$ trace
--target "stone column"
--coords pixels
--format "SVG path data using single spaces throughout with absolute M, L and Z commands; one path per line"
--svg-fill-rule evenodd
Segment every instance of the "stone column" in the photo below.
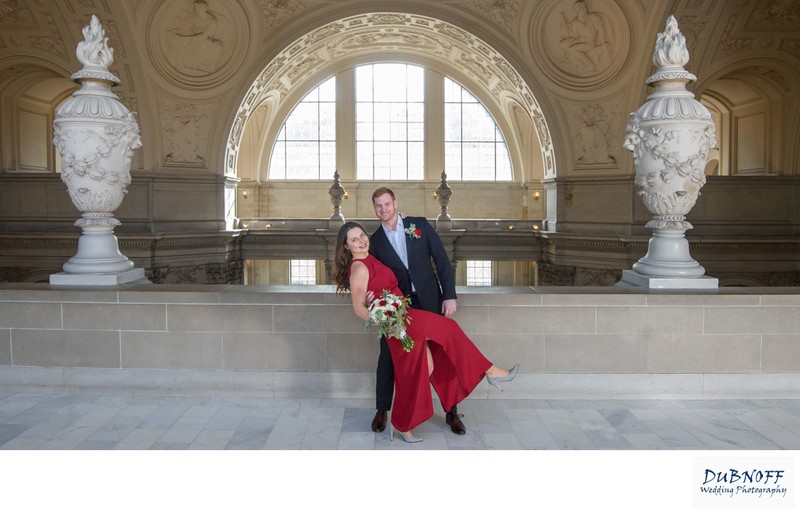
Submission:
M 659 70 L 645 82 L 656 89 L 628 121 L 624 147 L 632 152 L 636 169 L 635 185 L 646 206 L 653 216 L 646 226 L 654 231 L 646 255 L 633 265 L 633 270 L 623 270 L 622 282 L 648 288 L 705 289 L 718 287 L 718 279 L 704 276 L 705 270 L 698 262 L 691 258 L 685 232 L 693 227 L 685 218 L 700 195 L 700 190 L 706 181 L 704 170 L 709 150 L 716 146 L 715 129 L 711 114 L 685 87 L 697 78 L 682 67 L 690 60 L 685 39 L 680 32 L 675 18 L 670 15 L 664 32 L 658 35 L 653 61 Z
M 78 43 L 76 54 L 84 68 L 70 76 L 81 86 L 57 111 L 54 123 L 54 143 L 62 158 L 62 181 L 66 184 L 71 200 L 81 213 L 81 217 L 74 224 L 82 228 L 77 254 L 62 266 L 65 272 L 51 275 L 50 284 L 81 285 L 115 285 L 144 279 L 144 269 L 134 267 L 134 263 L 120 253 L 113 228 L 121 223 L 112 214 L 121 204 L 131 181 L 130 169 L 133 150 L 141 146 L 138 124 L 134 116 L 111 91 L 111 86 L 120 84 L 119 79 L 108 71 L 113 61 L 113 49 L 108 47 L 104 31 L 97 17 L 93 15 L 89 25 L 83 28 L 84 41 Z

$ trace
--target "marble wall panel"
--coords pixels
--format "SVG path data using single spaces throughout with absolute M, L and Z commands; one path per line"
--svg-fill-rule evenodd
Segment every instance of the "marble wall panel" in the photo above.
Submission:
M 11 357 L 11 348 L 10 329 L 0 329 L 0 365 L 11 365 L 12 362 Z
M 246 332 L 250 331 L 265 332 L 273 331 L 273 307 L 268 305 L 172 305 L 167 305 L 167 314 L 168 330 L 172 332 L 204 332 L 208 331 L 221 332 Z
M 95 367 L 120 368 L 120 332 L 111 330 L 60 330 L 14 329 L 11 333 L 11 343 L 14 365 L 21 366 L 64 367 Z
M 4 302 L 0 304 L 0 328 L 58 329 L 63 328 L 62 319 L 62 307 L 61 303 L 55 302 L 51 303 L 35 302 Z
M 164 369 L 219 370 L 223 367 L 222 354 L 222 334 L 218 332 L 188 333 L 140 331 L 126 331 L 121 333 L 121 364 L 122 368 Z
M 236 333 L 223 333 L 223 358 L 225 370 L 264 371 L 304 371 L 317 372 L 326 371 L 326 336 L 322 333 Z
M 167 307 L 163 304 L 140 304 L 100 303 L 62 303 L 64 329 L 80 329 L 89 330 L 93 329 L 114 330 L 149 330 L 164 331 L 167 326 L 166 317 Z
M 793 307 L 789 306 L 783 307 L 778 306 L 774 307 L 750 308 L 745 307 L 705 308 L 704 333 L 743 333 L 766 334 L 788 334 L 800 332 L 800 307 Z
M 767 334 L 763 336 L 763 340 L 761 364 L 761 372 L 800 372 L 800 335 L 796 334 Z

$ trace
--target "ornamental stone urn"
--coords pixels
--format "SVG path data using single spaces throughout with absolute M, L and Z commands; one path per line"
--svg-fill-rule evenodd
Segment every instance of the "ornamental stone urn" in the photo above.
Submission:
M 447 176 L 444 170 L 441 173 L 440 181 L 435 192 L 440 208 L 439 214 L 436 221 L 436 225 L 437 229 L 452 229 L 453 225 L 451 217 L 448 211 L 449 202 L 452 195 L 452 190 L 447 181 Z
M 113 233 L 114 227 L 121 223 L 112 215 L 121 204 L 131 181 L 130 170 L 133 150 L 141 146 L 139 128 L 134 116 L 111 91 L 111 86 L 121 83 L 107 68 L 113 63 L 113 49 L 108 47 L 104 31 L 97 17 L 93 15 L 89 25 L 83 28 L 84 41 L 77 44 L 76 56 L 84 67 L 70 77 L 81 86 L 58 110 L 54 122 L 54 144 L 62 159 L 62 181 L 66 184 L 71 200 L 82 215 L 74 224 L 82 228 L 76 255 L 62 266 L 65 273 L 53 274 L 50 281 L 56 284 L 117 284 L 145 278 L 143 269 L 134 269 L 134 264 L 119 251 L 117 238 Z
M 632 152 L 636 171 L 635 185 L 647 208 L 654 216 L 645 226 L 653 230 L 646 255 L 633 265 L 633 271 L 623 271 L 623 281 L 648 288 L 717 288 L 718 279 L 704 276 L 705 269 L 691 257 L 685 232 L 693 227 L 685 217 L 694 206 L 706 181 L 704 170 L 709 150 L 716 146 L 715 127 L 710 113 L 685 87 L 697 78 L 683 68 L 689 59 L 685 38 L 680 32 L 675 18 L 670 15 L 664 32 L 658 35 L 653 61 L 659 70 L 645 82 L 656 87 L 645 103 L 630 117 L 623 146 Z
M 340 175 L 337 170 L 335 170 L 333 183 L 328 191 L 333 207 L 333 212 L 329 220 L 329 228 L 337 228 L 343 225 L 345 221 L 341 208 L 342 202 L 345 196 L 346 191 L 340 180 Z

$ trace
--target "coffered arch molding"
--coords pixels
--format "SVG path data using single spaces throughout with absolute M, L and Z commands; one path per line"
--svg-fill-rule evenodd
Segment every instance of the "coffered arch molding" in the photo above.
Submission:
M 249 88 L 235 115 L 226 146 L 225 173 L 231 176 L 238 175 L 236 167 L 246 125 L 256 110 L 265 103 L 277 107 L 263 110 L 271 117 L 263 125 L 273 134 L 278 129 L 294 104 L 323 78 L 358 62 L 373 62 L 387 56 L 425 65 L 460 82 L 485 104 L 507 136 L 513 136 L 508 142 L 516 170 L 515 180 L 530 180 L 535 169 L 539 180 L 556 176 L 556 165 L 550 131 L 541 108 L 530 88 L 507 60 L 487 44 L 468 32 L 440 20 L 409 14 L 371 13 L 335 21 L 308 33 L 288 46 L 267 65 Z M 520 109 L 535 129 L 531 131 L 513 130 L 518 126 Z M 524 154 L 533 144 L 540 149 L 540 163 L 533 164 Z

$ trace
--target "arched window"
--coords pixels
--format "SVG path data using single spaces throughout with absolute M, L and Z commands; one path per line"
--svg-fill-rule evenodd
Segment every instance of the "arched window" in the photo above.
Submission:
M 477 98 L 457 82 L 438 73 L 430 73 L 422 66 L 404 63 L 370 63 L 350 69 L 354 90 L 337 95 L 336 77 L 331 77 L 311 91 L 296 105 L 282 127 L 272 149 L 268 175 L 270 180 L 329 180 L 336 168 L 337 146 L 355 149 L 356 178 L 360 180 L 422 181 L 427 176 L 439 176 L 441 169 L 426 170 L 426 155 L 434 148 L 444 148 L 444 168 L 451 181 L 512 181 L 513 173 L 509 153 L 503 136 L 491 114 Z M 354 133 L 354 140 L 337 140 L 336 110 L 355 113 L 355 127 L 338 133 Z M 434 133 L 426 128 L 427 121 L 436 115 L 444 117 L 443 129 Z M 442 93 L 434 106 L 425 96 L 426 88 L 441 87 Z M 443 126 L 441 121 L 433 126 Z

